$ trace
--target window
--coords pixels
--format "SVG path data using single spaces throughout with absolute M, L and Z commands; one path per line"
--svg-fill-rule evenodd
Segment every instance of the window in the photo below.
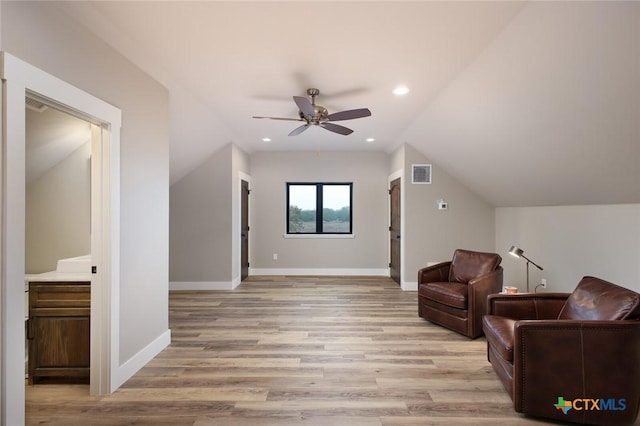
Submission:
M 352 183 L 287 183 L 287 234 L 352 234 Z

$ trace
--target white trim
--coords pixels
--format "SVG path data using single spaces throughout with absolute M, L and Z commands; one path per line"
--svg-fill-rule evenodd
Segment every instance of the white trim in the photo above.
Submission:
M 173 281 L 169 282 L 169 291 L 184 291 L 217 290 L 232 290 L 238 286 L 240 281 L 238 277 L 232 281 L 215 282 L 211 281 L 179 282 Z
M 357 236 L 354 234 L 282 234 L 283 238 L 288 239 L 352 239 Z
M 342 275 L 347 276 L 389 276 L 389 268 L 304 268 L 250 268 L 250 275 L 282 275 L 305 276 L 338 276 Z
M 4 303 L 2 301 L 7 299 L 7 293 L 5 290 L 5 276 L 4 272 L 0 271 L 0 395 L 6 395 L 8 391 L 6 380 L 4 376 L 6 362 L 5 346 L 4 341 L 8 326 L 8 319 L 5 315 Z M 5 250 L 5 234 L 4 195 L 4 149 L 0 149 L 0 269 L 4 270 Z M 0 78 L 0 146 L 5 146 L 5 111 L 4 106 L 6 98 L 5 84 Z M 7 402 L 7 397 L 0 397 L 0 424 L 5 424 L 7 419 L 4 415 L 6 411 L 5 405 Z M 0 63 L 0 73 L 2 73 L 4 66 Z M 24 408 L 24 402 L 21 407 Z M 24 312 L 25 317 L 28 315 Z M 22 396 L 24 401 L 24 393 Z
M 171 343 L 171 330 L 168 329 L 158 337 L 125 362 L 118 370 L 115 380 L 116 389 L 123 384 L 150 361 Z
M 400 169 L 389 175 L 388 181 L 389 183 L 398 178 L 402 179 L 403 175 L 403 169 Z
M 402 284 L 401 289 L 404 291 L 417 291 L 418 289 L 418 285 L 417 281 L 415 282 L 409 282 L 403 281 Z
M 1 76 L 4 80 L 3 143 L 5 156 L 2 164 L 3 184 L 2 205 L 3 213 L 2 236 L 2 274 L 0 278 L 2 313 L 2 371 L 0 375 L 1 384 L 2 424 L 24 424 L 25 395 L 24 390 L 24 346 L 15 342 L 24 342 L 24 249 L 25 215 L 25 97 L 28 91 L 58 104 L 66 106 L 91 122 L 106 126 L 111 130 L 107 146 L 103 145 L 103 176 L 102 195 L 105 206 L 101 234 L 103 251 L 101 259 L 96 259 L 103 274 L 99 301 L 92 297 L 91 310 L 92 331 L 96 327 L 104 332 L 103 336 L 91 334 L 91 369 L 98 368 L 99 383 L 92 379 L 89 391 L 94 394 L 114 391 L 114 376 L 117 372 L 119 351 L 119 295 L 120 229 L 119 225 L 120 207 L 119 156 L 121 113 L 119 109 L 5 52 L 0 52 Z
M 234 278 L 231 283 L 232 289 L 234 289 L 240 285 L 241 283 L 241 278 L 242 277 L 238 276 Z

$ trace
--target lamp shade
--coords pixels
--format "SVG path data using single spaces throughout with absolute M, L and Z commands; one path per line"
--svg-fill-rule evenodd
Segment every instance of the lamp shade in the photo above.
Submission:
M 523 250 L 515 246 L 512 246 L 509 251 L 509 255 L 510 254 L 515 257 L 519 258 L 522 257 L 522 256 L 524 252 Z

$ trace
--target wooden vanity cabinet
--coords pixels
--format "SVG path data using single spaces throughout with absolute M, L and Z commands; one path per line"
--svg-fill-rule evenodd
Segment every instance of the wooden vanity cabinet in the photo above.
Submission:
M 89 383 L 90 368 L 90 282 L 29 282 L 29 317 L 27 326 L 28 352 L 28 384 L 34 384 L 49 381 L 71 383 Z

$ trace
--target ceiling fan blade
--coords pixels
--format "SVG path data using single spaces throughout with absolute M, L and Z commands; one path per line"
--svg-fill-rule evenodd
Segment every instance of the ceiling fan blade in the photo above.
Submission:
M 327 115 L 327 119 L 331 121 L 337 121 L 348 120 L 366 117 L 371 116 L 370 110 L 366 108 L 360 108 L 362 109 L 357 109 L 342 111 Z
M 287 135 L 290 136 L 294 136 L 299 134 L 305 131 L 309 126 L 309 124 L 305 124 L 296 128 Z
M 296 104 L 300 110 L 305 116 L 309 116 L 313 117 L 315 114 L 315 109 L 311 102 L 306 98 L 304 97 L 297 96 L 293 96 L 293 98 Z
M 320 126 L 330 131 L 343 135 L 348 135 L 350 134 L 354 131 L 344 126 L 326 122 L 323 123 L 320 123 Z
M 271 117 L 261 116 L 254 116 L 251 118 L 262 119 L 278 120 L 289 121 L 304 121 L 303 119 L 297 118 L 298 119 L 290 118 Z

